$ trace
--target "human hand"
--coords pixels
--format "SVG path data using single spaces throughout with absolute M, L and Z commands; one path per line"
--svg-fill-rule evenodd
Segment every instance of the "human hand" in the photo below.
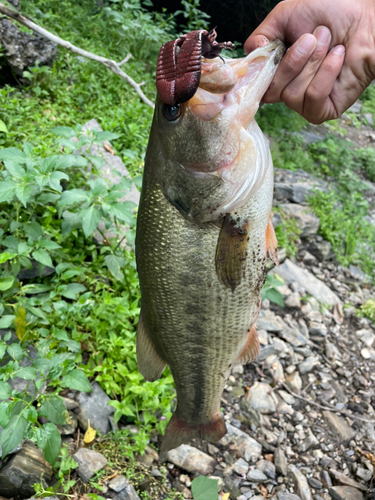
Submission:
M 246 41 L 244 47 L 246 53 L 266 44 L 271 40 L 280 39 L 291 46 L 284 57 L 268 90 L 263 98 L 264 103 L 284 102 L 287 106 L 296 111 L 311 123 L 318 124 L 331 119 L 337 118 L 354 103 L 375 77 L 375 0 L 286 0 L 279 3 Z

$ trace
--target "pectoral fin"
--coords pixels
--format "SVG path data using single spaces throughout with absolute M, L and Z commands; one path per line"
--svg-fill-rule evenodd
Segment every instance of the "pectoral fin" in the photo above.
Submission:
M 267 255 L 274 263 L 274 264 L 278 266 L 279 264 L 277 248 L 278 244 L 274 228 L 273 229 L 272 219 L 272 215 L 271 213 L 269 220 L 266 231 L 266 249 Z
M 259 353 L 260 347 L 257 331 L 255 326 L 253 326 L 250 331 L 248 339 L 237 361 L 237 362 L 241 364 L 245 364 L 249 363 L 254 360 L 255 360 Z
M 249 237 L 248 235 L 249 225 L 247 221 L 242 221 L 240 225 L 237 222 L 231 215 L 225 216 L 218 240 L 216 252 L 216 257 L 215 261 L 216 267 L 216 272 L 221 283 L 232 290 L 232 293 L 241 282 L 246 268 L 248 241 Z
M 139 318 L 137 333 L 137 338 L 136 351 L 137 355 L 138 369 L 145 379 L 152 382 L 159 379 L 166 366 L 166 362 L 160 357 L 155 348 L 142 318 L 142 312 Z

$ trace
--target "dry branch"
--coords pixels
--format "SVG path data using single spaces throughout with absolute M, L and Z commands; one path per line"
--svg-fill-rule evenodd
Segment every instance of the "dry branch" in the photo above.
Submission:
M 20 14 L 8 8 L 4 4 L 0 3 L 0 13 L 22 24 L 37 33 L 52 41 L 58 45 L 72 52 L 81 56 L 98 62 L 104 65 L 114 73 L 122 78 L 131 85 L 139 96 L 146 104 L 154 109 L 154 105 L 141 90 L 141 85 L 136 82 L 120 68 L 121 65 L 126 63 L 131 56 L 130 54 L 122 61 L 118 63 L 110 59 L 105 58 L 92 53 L 80 48 L 61 38 L 51 33 Z

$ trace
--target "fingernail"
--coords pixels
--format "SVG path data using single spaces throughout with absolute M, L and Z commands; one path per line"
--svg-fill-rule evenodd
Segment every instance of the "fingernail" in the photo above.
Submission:
M 305 34 L 296 45 L 296 48 L 301 54 L 306 55 L 311 53 L 314 48 L 316 44 L 316 39 L 313 35 L 309 34 Z
M 332 50 L 332 54 L 333 53 L 340 56 L 344 54 L 345 52 L 345 47 L 342 45 L 337 45 L 339 46 L 335 46 Z
M 316 37 L 318 46 L 319 45 L 325 45 L 329 43 L 331 37 L 331 33 L 329 29 L 327 27 L 323 26 L 318 28 L 314 34 Z

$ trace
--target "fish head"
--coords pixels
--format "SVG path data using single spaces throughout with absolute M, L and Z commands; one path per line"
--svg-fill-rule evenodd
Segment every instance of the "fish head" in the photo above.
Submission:
M 162 160 L 160 172 L 160 180 L 163 192 L 169 201 L 181 212 L 184 217 L 193 222 L 205 222 L 214 221 L 244 203 L 259 189 L 268 158 L 260 165 L 263 143 L 259 138 L 260 131 L 255 123 L 254 118 L 262 98 L 272 80 L 285 49 L 283 42 L 275 41 L 264 47 L 257 49 L 244 58 L 236 59 L 202 59 L 199 87 L 193 97 L 184 103 L 171 106 L 157 99 L 155 115 Z

